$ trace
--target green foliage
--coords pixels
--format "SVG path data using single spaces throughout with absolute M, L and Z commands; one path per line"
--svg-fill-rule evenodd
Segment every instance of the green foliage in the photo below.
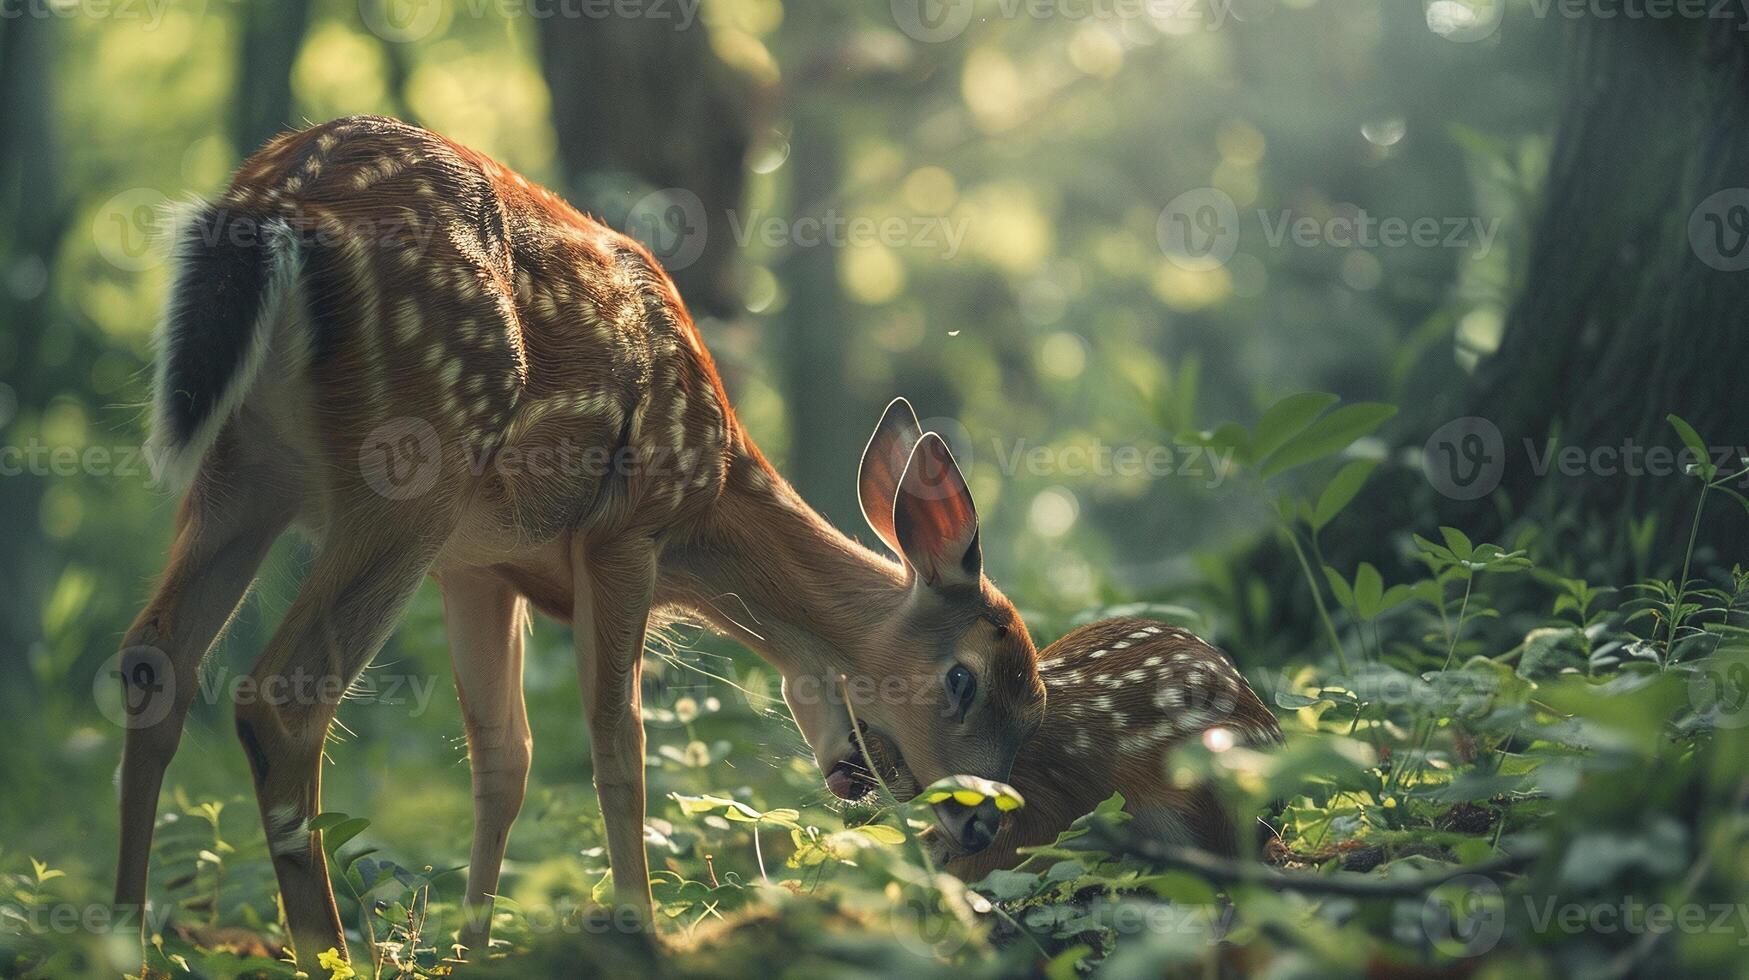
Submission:
M 1656 897 L 1675 908 L 1717 910 L 1736 893 L 1745 782 L 1738 765 L 1749 726 L 1749 571 L 1606 587 L 1544 569 L 1527 547 L 1507 549 L 1448 526 L 1404 537 L 1422 577 L 1393 583 L 1372 562 L 1303 579 L 1333 600 L 1335 646 L 1252 682 L 1281 714 L 1287 743 L 1273 749 L 1190 743 L 1172 753 L 1163 774 L 1175 786 L 1208 786 L 1239 814 L 1261 813 L 1275 837 L 1263 852 L 1252 847 L 1254 825 L 1238 820 L 1239 859 L 1151 853 L 1119 794 L 1043 846 L 1024 849 L 1021 864 L 966 886 L 932 867 L 912 838 L 937 800 L 1023 805 L 1020 790 L 963 775 L 932 784 L 907 808 L 819 807 L 818 776 L 807 763 L 776 767 L 755 785 L 726 783 L 770 719 L 744 671 L 695 668 L 703 651 L 668 651 L 652 668 L 667 678 L 650 699 L 654 794 L 648 835 L 665 968 L 684 976 L 777 957 L 983 977 L 1022 968 L 1051 976 L 1211 969 L 1225 941 L 1259 961 L 1346 973 L 1387 963 L 1439 970 L 1479 961 L 1499 971 L 1567 972 L 1603 956 L 1633 967 L 1678 961 L 1697 971 L 1735 961 L 1737 934 L 1729 923 L 1646 941 L 1645 934 L 1579 927 Z M 333 811 L 317 816 L 361 976 L 429 977 L 447 974 L 465 869 L 406 863 L 395 855 L 459 852 L 466 822 L 434 841 L 423 816 L 431 804 L 409 799 L 366 818 Z M 289 967 L 227 936 L 276 936 L 271 870 L 246 807 L 178 790 L 155 845 L 160 889 L 176 898 L 169 923 L 155 923 L 147 959 L 153 969 L 175 975 L 289 974 Z M 607 969 L 653 968 L 651 953 L 603 928 L 612 888 L 588 795 L 546 792 L 525 814 L 497 910 L 492 968 L 528 973 L 578 958 Z M 1317 428 L 1342 410 L 1316 395 L 1278 402 L 1254 432 L 1224 428 L 1291 535 L 1309 551 L 1377 464 L 1343 459 Z M 3 851 L 7 920 L 28 927 L 47 911 L 101 892 L 100 871 Z M 100 971 L 116 964 L 113 944 L 45 940 L 40 929 L 3 930 L 6 955 L 36 975 Z M 1336 474 L 1305 497 L 1255 467 L 1315 437 Z M 1198 624 L 1202 617 L 1174 603 L 1141 602 L 1089 610 L 1077 619 L 1136 614 Z M 1362 654 L 1350 665 L 1335 656 L 1345 646 Z M 1719 476 L 1696 470 L 1703 490 Z
M 1275 248 L 1259 240 L 1253 210 L 1510 217 L 1533 210 L 1548 145 L 1521 117 L 1555 91 L 1554 59 L 1519 38 L 1429 57 L 1419 4 L 1266 4 L 1218 32 L 981 15 L 958 44 L 908 44 L 881 3 L 823 20 L 798 3 L 706 0 L 713 41 L 783 103 L 752 146 L 751 203 L 805 208 L 790 140 L 845 164 L 828 200 L 856 217 L 940 217 L 970 235 L 952 262 L 931 248 L 848 247 L 815 264 L 795 247 L 737 243 L 749 313 L 705 327 L 748 428 L 789 472 L 785 433 L 832 420 L 799 414 L 805 393 L 872 409 L 897 392 L 965 427 L 990 567 L 1041 636 L 1104 616 L 1144 616 L 1184 625 L 1228 647 L 1288 733 L 1280 749 L 1181 747 L 1166 766 L 1174 785 L 1209 785 L 1241 815 L 1261 813 L 1280 839 L 1260 849 L 1248 818 L 1234 826 L 1242 866 L 1292 880 L 1148 861 L 1119 848 L 1136 825 L 1115 796 L 1013 869 L 965 886 L 929 866 L 915 840 L 923 808 L 830 802 L 779 701 L 770 669 L 728 644 L 678 631 L 653 650 L 646 669 L 650 849 L 663 959 L 602 921 L 611 886 L 566 637 L 544 624 L 532 634 L 526 672 L 538 767 L 513 837 L 485 975 L 1083 976 L 1258 974 L 1719 975 L 1742 970 L 1741 906 L 1749 681 L 1749 574 L 1707 534 L 1710 517 L 1740 504 L 1744 461 L 1710 459 L 1703 434 L 1673 415 L 1669 429 L 1694 458 L 1683 567 L 1635 582 L 1599 573 L 1578 532 L 1549 525 L 1495 535 L 1419 517 L 1388 527 L 1353 504 L 1406 472 L 1398 453 L 1422 441 L 1420 391 L 1452 390 L 1497 331 L 1525 252 L 1509 235 L 1487 253 L 1429 263 L 1424 249 Z M 163 262 L 117 263 L 115 232 L 151 232 L 151 203 L 215 193 L 247 151 L 227 128 L 249 68 L 223 56 L 251 5 L 172 0 L 160 25 L 87 14 L 3 19 L 8 65 L 53 65 L 49 99 L 2 93 L 19 113 L 48 112 L 44 134 L 0 149 L 52 177 L 0 203 L 0 418 L 7 450 L 36 443 L 76 453 L 141 443 L 151 328 L 168 283 Z M 0 479 L 0 525 L 11 554 L 0 624 L 12 662 L 0 794 L 0 976 L 111 977 L 139 971 L 138 923 L 106 920 L 121 732 L 92 709 L 92 682 L 161 565 L 172 505 L 146 477 L 84 473 Z M 419 704 L 348 702 L 323 778 L 329 812 L 316 816 L 360 976 L 448 975 L 472 811 L 440 613 L 427 588 L 378 664 L 432 684 Z M 429 40 L 386 44 L 359 20 L 366 3 L 316 3 L 290 79 L 294 119 L 364 111 L 406 113 L 570 194 L 547 117 L 535 19 L 446 4 Z M 223 696 L 201 697 L 169 782 L 156 834 L 146 961 L 154 977 L 292 976 L 281 956 L 272 868 Z M 1131 478 L 1006 468 L 988 440 L 1023 435 L 1052 452 L 1094 444 L 1212 449 L 1206 473 Z M 1242 247 L 1229 265 L 1193 273 L 1160 255 L 1156 222 L 1165 201 L 1211 183 L 1241 199 Z M 258 652 L 289 601 L 303 555 L 286 543 L 206 669 L 216 692 Z M 1708 911 L 1705 927 L 1647 930 L 1588 914 L 1640 902 Z M 1632 514 L 1624 518 L 1634 568 L 1684 529 Z M 795 338 L 823 323 L 844 343 L 831 366 L 789 361 Z M 827 49 L 894 84 L 814 83 Z M 1282 541 L 1292 582 L 1241 559 L 1261 534 Z M 930 789 L 1020 801 L 1012 789 L 953 779 Z M 1369 561 L 1328 546 L 1347 532 L 1384 542 Z M 1454 92 L 1476 93 L 1466 125 L 1441 125 Z M 1381 889 L 1452 871 L 1478 872 L 1404 895 Z M 1407 131 L 1391 142 L 1365 135 L 1377 112 Z M 1040 502 L 1072 503 L 1069 522 L 1036 520 Z M 1306 160 L 1334 162 L 1329 186 L 1303 172 Z M 1477 79 L 1478 56 L 1513 92 Z M 849 474 L 808 497 L 849 494 Z

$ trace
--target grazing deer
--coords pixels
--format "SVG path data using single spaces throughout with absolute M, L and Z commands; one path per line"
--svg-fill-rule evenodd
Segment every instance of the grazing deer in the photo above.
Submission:
M 423 578 L 438 580 L 468 738 L 475 810 L 463 943 L 483 947 L 507 838 L 524 796 L 531 744 L 521 688 L 523 622 L 529 606 L 571 624 L 617 903 L 649 925 L 640 658 L 652 607 L 679 607 L 750 646 L 782 673 L 786 698 L 831 790 L 849 798 L 869 791 L 870 763 L 854 746 L 845 689 L 886 776 L 909 791 L 956 772 L 1005 779 L 1017 749 L 1041 721 L 1045 695 L 1030 637 L 1011 604 L 983 575 L 975 506 L 948 448 L 899 400 L 888 408 L 864 454 L 858 492 L 869 522 L 898 562 L 859 546 L 809 508 L 763 458 L 732 413 L 710 356 L 669 279 L 644 249 L 479 153 L 397 120 L 355 116 L 279 137 L 244 162 L 219 200 L 196 209 L 182 231 L 156 362 L 153 453 L 173 480 L 185 485 L 169 561 L 155 595 L 125 636 L 121 671 L 132 716 L 122 764 L 118 905 L 143 904 L 157 798 L 195 690 L 198 665 L 237 607 L 270 544 L 291 525 L 314 538 L 316 555 L 294 601 L 236 697 L 236 731 L 247 756 L 298 963 L 346 946 L 313 816 L 320 811 L 320 760 L 338 699 L 383 643 Z M 998 822 L 994 809 L 941 811 L 945 834 L 970 851 L 989 845 Z
M 932 828 L 924 834 L 934 856 L 963 881 L 977 881 L 994 870 L 1019 864 L 1018 848 L 1049 844 L 1077 818 L 1117 792 L 1123 794 L 1135 833 L 1230 855 L 1237 851 L 1231 817 L 1210 788 L 1177 788 L 1166 780 L 1166 761 L 1175 746 L 1189 739 L 1212 737 L 1224 744 L 1266 744 L 1282 741 L 1276 719 L 1222 653 L 1184 629 L 1142 619 L 1113 618 L 1082 626 L 1041 651 L 1040 664 L 1050 703 L 1044 723 L 1015 760 L 1010 781 L 1025 799 L 1025 808 L 1008 813 L 993 845 L 975 854 L 965 852 Z

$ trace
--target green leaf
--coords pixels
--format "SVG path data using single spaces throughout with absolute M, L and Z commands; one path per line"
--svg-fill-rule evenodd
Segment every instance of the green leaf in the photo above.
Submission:
M 1342 607 L 1352 612 L 1356 611 L 1355 597 L 1353 591 L 1344 577 L 1334 568 L 1325 565 L 1324 572 L 1333 594 Z
M 1333 393 L 1306 392 L 1290 395 L 1276 402 L 1264 412 L 1254 431 L 1250 447 L 1255 459 L 1263 459 L 1310 426 L 1317 417 L 1339 400 Z
M 1363 562 L 1358 569 L 1354 591 L 1354 603 L 1359 615 L 1364 619 L 1372 619 L 1378 615 L 1383 594 L 1382 578 L 1376 568 L 1369 563 Z
M 1466 535 L 1458 529 L 1446 526 L 1441 526 L 1440 530 L 1448 548 L 1453 556 L 1461 561 L 1470 559 L 1475 553 L 1474 547 Z
M 1121 792 L 1115 792 L 1095 807 L 1092 812 L 1095 817 L 1121 819 L 1127 819 L 1127 815 L 1124 815 L 1125 799 Z
M 863 835 L 878 843 L 890 845 L 902 844 L 906 839 L 905 834 L 899 829 L 883 824 L 866 824 L 853 828 L 849 828 L 848 832 Z
M 1036 875 L 1004 869 L 994 870 L 974 887 L 996 901 L 1007 902 L 1029 897 L 1040 886 L 1040 879 Z
M 1057 862 L 1050 868 L 1045 877 L 1048 881 L 1057 882 L 1073 880 L 1087 873 L 1087 866 L 1081 861 L 1077 859 L 1070 859 Z
M 1423 553 L 1427 555 L 1440 565 L 1448 565 L 1456 562 L 1457 558 L 1450 550 L 1429 540 L 1417 534 L 1412 534 L 1412 538 Z
M 1076 980 L 1081 974 L 1080 965 L 1092 952 L 1092 948 L 1083 942 L 1069 947 L 1058 954 L 1046 965 L 1045 974 L 1048 980 Z
M 316 815 L 309 820 L 308 828 L 313 831 L 325 831 L 350 819 L 349 815 L 343 812 L 333 811 L 327 811 Z
M 1675 428 L 1685 445 L 1696 454 L 1701 473 L 1708 482 L 1716 476 L 1716 468 L 1711 461 L 1711 452 L 1704 441 L 1690 424 L 1672 412 L 1666 416 L 1667 421 Z
M 766 815 L 744 803 L 728 798 L 709 795 L 691 796 L 675 793 L 670 795 L 680 806 L 684 814 L 691 815 L 707 814 L 719 812 L 727 819 L 738 822 L 755 822 Z M 795 811 L 783 811 L 789 814 L 794 819 Z
M 1308 522 L 1314 531 L 1320 530 L 1352 501 L 1370 474 L 1379 463 L 1375 460 L 1355 460 L 1344 466 L 1326 486 L 1320 495 Z
M 36 884 L 40 884 L 58 878 L 65 877 L 65 872 L 61 870 L 52 868 L 35 857 L 31 857 Z
M 334 857 L 342 846 L 349 842 L 370 825 L 370 819 L 362 817 L 352 817 L 323 832 L 323 849 L 330 857 Z
M 1317 704 L 1323 699 L 1304 695 L 1284 690 L 1278 690 L 1274 696 L 1275 705 L 1288 710 L 1296 710 Z
M 1379 614 L 1390 610 L 1416 597 L 1415 587 L 1399 584 L 1386 589 L 1377 610 Z
M 1024 799 L 1018 791 L 1006 784 L 975 776 L 962 774 L 947 777 L 932 784 L 921 792 L 916 799 L 922 803 L 932 805 L 952 799 L 966 806 L 977 806 L 986 799 L 992 799 L 999 810 L 1006 812 L 1024 807 Z
M 1293 468 L 1341 452 L 1358 439 L 1370 434 L 1397 412 L 1396 406 L 1380 403 L 1358 403 L 1342 407 L 1321 418 L 1291 439 L 1261 464 L 1260 475 L 1267 479 Z

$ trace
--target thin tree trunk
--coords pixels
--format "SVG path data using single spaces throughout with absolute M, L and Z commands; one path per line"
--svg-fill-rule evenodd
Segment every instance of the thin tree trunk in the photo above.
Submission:
M 13 412 L 46 403 L 53 378 L 27 367 L 37 364 L 39 344 L 50 323 L 54 291 L 49 280 L 67 220 L 50 113 L 53 105 L 52 63 L 57 22 L 28 16 L 0 20 L 0 284 L 0 323 L 11 340 L 11 349 L 0 354 L 0 366 L 12 389 L 6 404 L 0 404 L 0 430 L 11 426 Z M 17 562 L 16 557 L 41 552 L 28 544 L 43 540 L 38 510 L 45 484 L 35 476 L 0 480 L 0 535 L 16 558 L 10 564 L 17 579 L 0 592 L 0 649 L 14 666 L 0 700 L 26 709 L 33 704 L 34 672 L 26 667 L 25 653 L 40 637 L 42 601 L 60 568 L 58 563 Z
M 292 117 L 291 73 L 307 28 L 310 0 L 276 0 L 270 3 L 250 2 L 238 7 L 240 46 L 237 67 L 236 99 L 233 109 L 232 129 L 240 155 L 246 156 L 282 131 L 302 123 Z

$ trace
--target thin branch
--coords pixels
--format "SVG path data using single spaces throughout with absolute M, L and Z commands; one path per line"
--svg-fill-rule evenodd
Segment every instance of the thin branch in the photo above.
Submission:
M 1521 871 L 1540 857 L 1543 849 L 1538 845 L 1469 866 L 1456 866 L 1435 872 L 1388 878 L 1344 872 L 1329 874 L 1281 871 L 1260 863 L 1241 861 L 1196 848 L 1164 844 L 1158 841 L 1117 834 L 1096 826 L 1086 838 L 1106 850 L 1132 856 L 1156 865 L 1189 871 L 1217 884 L 1261 886 L 1279 891 L 1358 898 L 1419 898 L 1453 879 L 1472 875 L 1492 877 Z

